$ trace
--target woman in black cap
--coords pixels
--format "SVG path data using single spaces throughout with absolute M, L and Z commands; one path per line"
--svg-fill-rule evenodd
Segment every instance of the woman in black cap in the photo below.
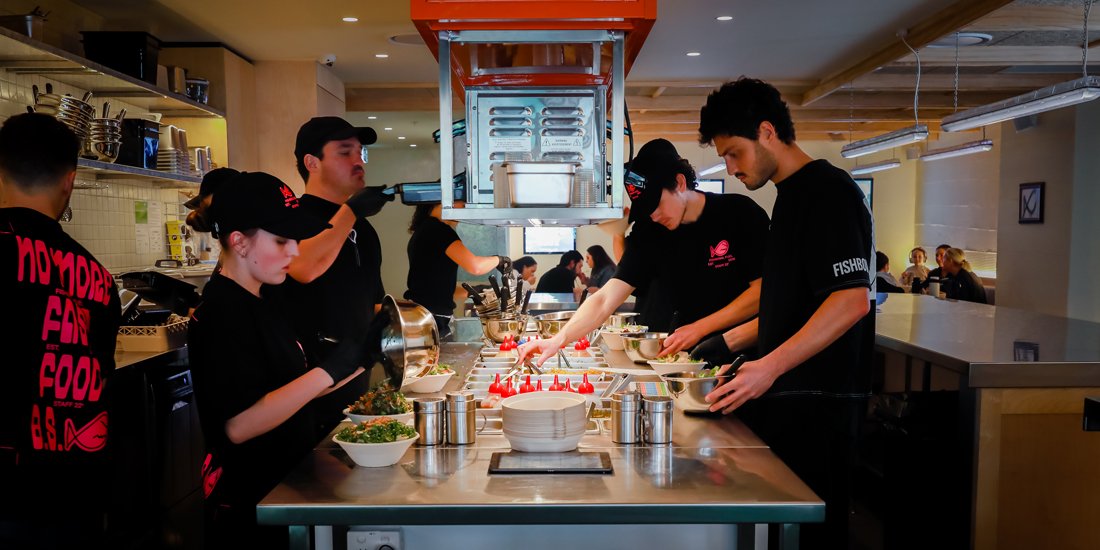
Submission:
M 249 547 L 286 547 L 286 532 L 284 528 L 258 527 L 255 521 L 256 504 L 316 445 L 313 419 L 306 404 L 359 374 L 366 347 L 362 341 L 344 340 L 322 365 L 311 366 L 299 345 L 277 295 L 272 295 L 273 286 L 284 282 L 291 259 L 298 255 L 298 240 L 309 238 L 329 226 L 302 210 L 292 190 L 273 176 L 263 173 L 242 173 L 218 191 L 209 209 L 212 231 L 222 244 L 222 269 L 205 286 L 200 306 L 195 310 L 189 325 L 189 348 L 201 420 L 209 453 L 203 465 L 204 491 L 206 497 L 208 548 Z
M 209 233 L 211 229 L 208 214 L 208 210 L 215 192 L 221 188 L 223 184 L 241 173 L 233 168 L 217 168 L 208 172 L 204 175 L 197 195 L 185 202 L 184 206 L 192 211 L 187 214 L 186 223 L 196 231 L 200 232 Z

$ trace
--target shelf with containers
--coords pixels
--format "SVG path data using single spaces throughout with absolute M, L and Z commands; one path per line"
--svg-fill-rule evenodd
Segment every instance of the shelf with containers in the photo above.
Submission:
M 30 87 L 37 84 L 41 90 L 49 82 L 59 94 L 68 93 L 78 98 L 88 91 L 99 112 L 104 101 L 110 101 L 113 113 L 125 108 L 130 116 L 139 116 L 143 113 L 157 113 L 163 122 L 192 123 L 202 126 L 204 135 L 210 135 L 209 127 L 222 128 L 217 146 L 224 146 L 224 112 L 220 110 L 53 46 L 0 27 L 0 85 L 0 118 L 23 112 L 35 101 Z M 79 175 L 98 180 L 118 178 L 162 186 L 176 186 L 182 188 L 194 188 L 202 179 L 196 175 L 156 170 L 81 158 L 79 165 Z

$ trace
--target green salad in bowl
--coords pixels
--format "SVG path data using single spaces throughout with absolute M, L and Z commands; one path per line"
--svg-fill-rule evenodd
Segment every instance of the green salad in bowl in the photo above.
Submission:
M 424 375 L 427 376 L 449 374 L 454 372 L 453 368 L 448 364 L 443 363 L 439 363 L 431 367 L 431 369 Z
M 339 430 L 332 438 L 357 465 L 365 467 L 386 467 L 397 463 L 419 436 L 415 429 L 393 418 L 377 418 Z
M 372 444 L 381 443 L 388 443 L 415 437 L 417 433 L 415 429 L 399 421 L 388 418 L 380 418 L 344 428 L 335 435 L 337 441 L 348 443 Z
M 382 382 L 362 396 L 348 407 L 347 413 L 358 415 L 369 415 L 374 416 L 403 414 L 412 412 L 412 406 L 403 394 L 387 382 Z

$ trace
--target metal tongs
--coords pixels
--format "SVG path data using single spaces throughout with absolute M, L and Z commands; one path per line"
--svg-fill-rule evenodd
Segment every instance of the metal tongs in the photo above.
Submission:
M 523 370 L 520 366 L 521 364 L 529 368 L 538 375 L 542 375 L 543 371 L 529 358 L 524 358 L 526 359 L 516 361 L 510 368 L 503 378 L 504 382 L 516 375 L 521 375 Z

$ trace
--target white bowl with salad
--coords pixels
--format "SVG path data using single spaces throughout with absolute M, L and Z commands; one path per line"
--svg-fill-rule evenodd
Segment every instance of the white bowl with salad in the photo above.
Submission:
M 624 344 L 622 339 L 622 335 L 637 336 L 646 332 L 648 328 L 646 325 L 633 325 L 629 324 L 627 325 L 604 327 L 601 332 L 600 338 L 607 346 L 609 350 L 620 351 L 624 351 Z
M 419 436 L 415 429 L 398 421 L 388 418 L 379 418 L 371 421 L 360 423 L 343 429 L 335 434 L 332 439 L 340 446 L 357 465 L 365 467 L 386 467 L 397 463 Z
M 441 363 L 433 366 L 427 373 L 419 377 L 411 377 L 403 380 L 401 390 L 405 392 L 416 393 L 435 393 L 441 391 L 446 383 L 454 374 L 453 368 L 447 364 Z
M 681 372 L 695 372 L 703 370 L 707 365 L 706 361 L 699 359 L 694 359 L 686 352 L 679 352 L 648 361 L 648 363 L 658 375 L 666 375 Z
M 382 419 L 394 419 L 412 427 L 414 420 L 411 404 L 400 391 L 396 390 L 387 382 L 383 382 L 369 391 L 342 411 L 345 415 L 357 424 Z

